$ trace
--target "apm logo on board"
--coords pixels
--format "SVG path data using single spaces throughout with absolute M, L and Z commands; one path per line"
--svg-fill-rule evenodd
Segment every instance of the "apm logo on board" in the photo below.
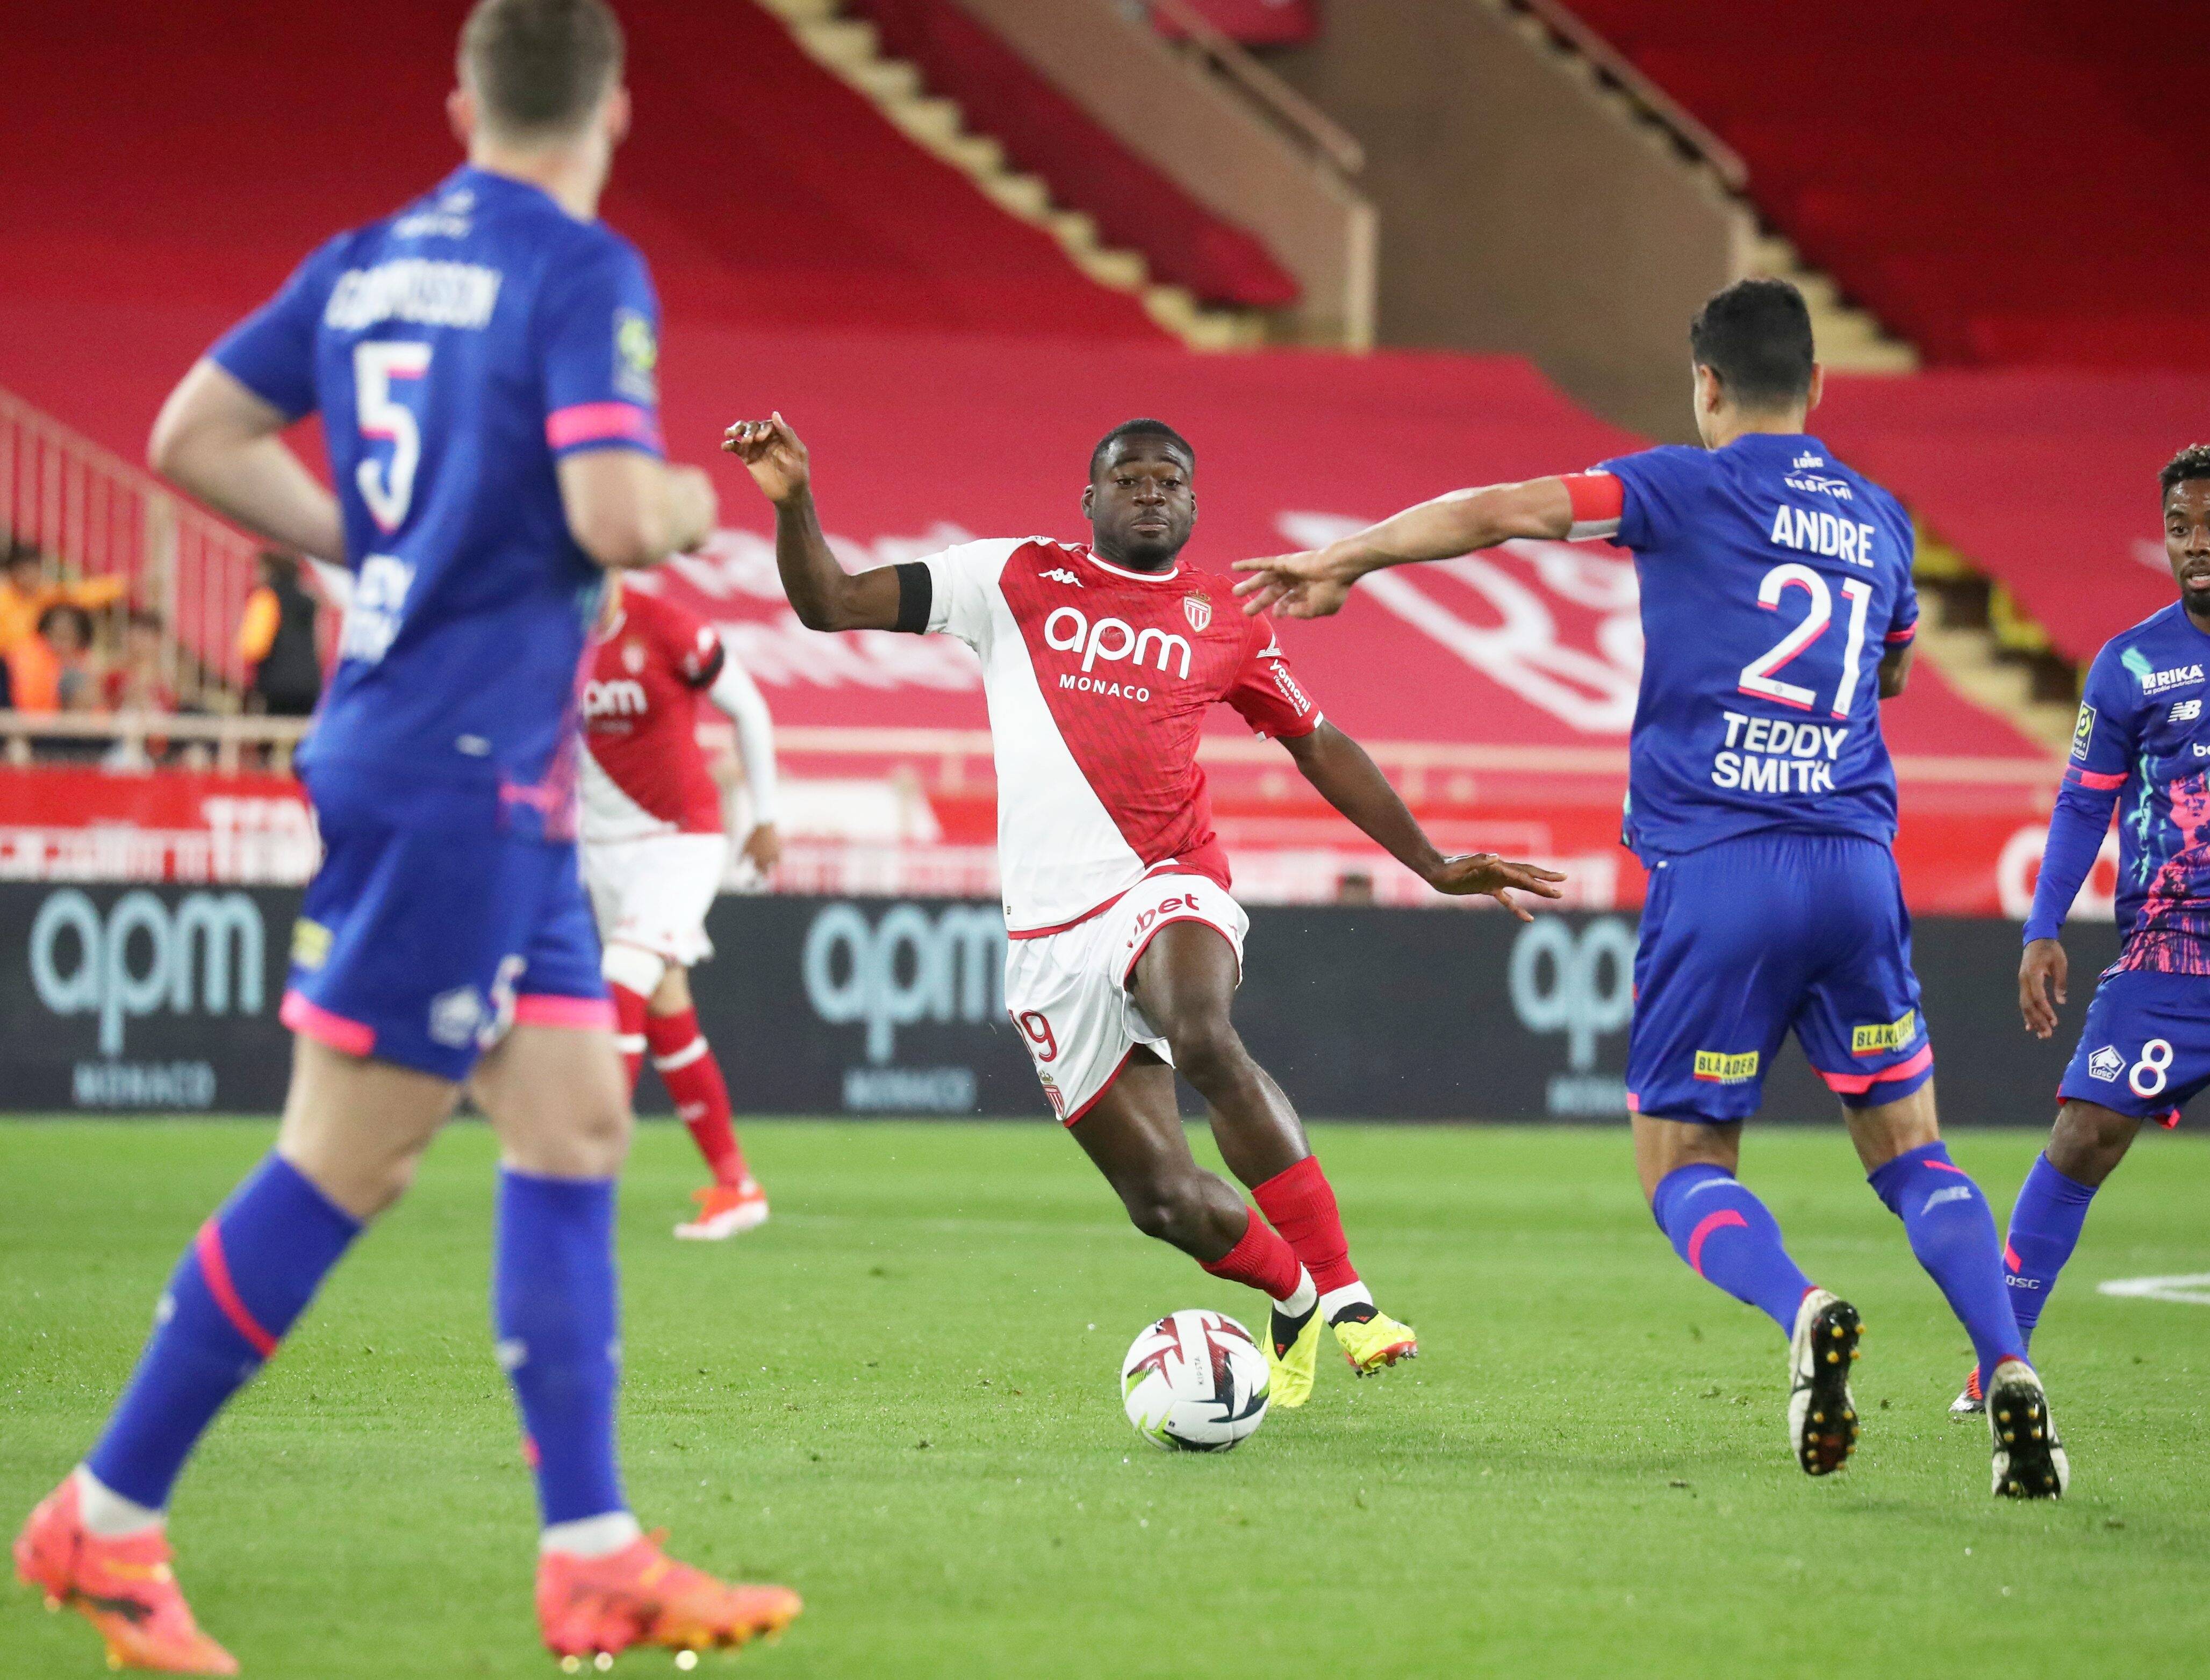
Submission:
M 1621 916 L 1600 916 L 1579 927 L 1557 917 L 1543 916 L 1519 929 L 1510 955 L 1507 974 L 1513 1007 L 1521 1024 L 1533 1034 L 1561 1034 L 1565 1041 L 1567 1070 L 1550 1075 L 1545 1091 L 1547 1113 L 1561 1116 L 1611 1116 L 1626 1113 L 1623 1073 L 1597 1070 L 1599 1043 L 1628 1026 L 1633 1009 L 1633 972 L 1637 939 L 1633 927 Z
M 199 1059 L 133 1061 L 124 1059 L 130 1023 L 160 1012 L 178 1016 L 261 1015 L 267 1005 L 265 926 L 260 907 L 245 892 L 187 891 L 171 903 L 150 890 L 125 891 L 103 913 L 87 893 L 71 886 L 48 893 L 33 916 L 27 943 L 28 970 L 37 1000 L 57 1016 L 93 1018 L 99 1059 L 75 1061 L 71 1085 L 75 1103 L 84 1107 L 205 1109 L 214 1101 L 217 1080 L 213 1064 Z
M 906 1067 L 896 1063 L 899 1032 L 928 1024 L 990 1026 L 1004 1016 L 1005 925 L 996 905 L 949 904 L 935 913 L 914 903 L 895 903 L 873 920 L 858 904 L 836 902 L 816 914 L 805 937 L 800 964 L 807 998 L 818 1019 L 833 1026 L 863 1026 L 865 1064 L 844 1068 L 842 1106 L 861 1112 L 968 1113 L 976 1106 L 977 1077 L 973 1066 Z

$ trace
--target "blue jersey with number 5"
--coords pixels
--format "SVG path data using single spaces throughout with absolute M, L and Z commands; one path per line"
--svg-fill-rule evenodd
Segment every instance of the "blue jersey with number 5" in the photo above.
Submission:
M 556 479 L 556 458 L 574 450 L 623 446 L 656 454 L 656 301 L 642 258 L 603 225 L 576 220 L 534 185 L 467 166 L 394 216 L 337 237 L 311 255 L 274 299 L 219 341 L 212 359 L 288 417 L 320 414 L 353 580 L 335 672 L 305 758 L 311 768 L 355 762 L 447 783 L 498 783 L 516 813 L 534 810 L 556 828 L 572 804 L 575 685 L 602 576 L 570 535 Z
M 1754 831 L 1778 830 L 1857 835 L 1891 843 L 1895 828 L 1896 785 L 1880 725 L 1877 669 L 1883 655 L 1916 632 L 1912 525 L 1892 495 L 1840 463 L 1813 437 L 1751 433 L 1717 450 L 1667 446 L 1602 463 L 1624 489 L 1615 540 L 1635 553 L 1645 658 L 1633 731 L 1626 841 L 1647 864 Z

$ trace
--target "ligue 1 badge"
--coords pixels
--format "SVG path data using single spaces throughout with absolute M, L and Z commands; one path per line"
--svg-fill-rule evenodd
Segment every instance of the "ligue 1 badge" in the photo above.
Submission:
M 1212 606 L 1209 597 L 1201 592 L 1193 590 L 1183 596 L 1182 606 L 1187 619 L 1193 632 L 1202 633 L 1208 628 L 1212 614 Z

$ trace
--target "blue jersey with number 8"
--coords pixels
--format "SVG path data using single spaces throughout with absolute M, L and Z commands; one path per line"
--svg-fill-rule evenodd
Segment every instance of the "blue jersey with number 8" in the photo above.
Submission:
M 1911 639 L 1917 619 L 1911 523 L 1891 494 L 1834 460 L 1824 444 L 1808 436 L 1751 433 L 1717 450 L 1669 445 L 1606 462 L 1595 470 L 1615 476 L 1624 491 L 1615 539 L 1635 553 L 1645 659 L 1633 732 L 1626 841 L 1647 864 L 1752 831 L 1778 830 L 1854 835 L 1893 843 L 1897 791 L 1879 720 L 1878 667 L 1885 652 Z
M 576 681 L 602 576 L 570 535 L 556 477 L 556 458 L 578 450 L 619 447 L 660 452 L 655 384 L 658 306 L 642 258 L 603 225 L 576 220 L 534 184 L 467 166 L 394 216 L 333 239 L 306 260 L 273 299 L 226 335 L 210 353 L 216 362 L 288 417 L 320 414 L 353 580 L 334 675 L 305 757 L 311 770 L 354 763 L 446 783 L 498 783 L 513 815 L 559 830 L 572 812 Z

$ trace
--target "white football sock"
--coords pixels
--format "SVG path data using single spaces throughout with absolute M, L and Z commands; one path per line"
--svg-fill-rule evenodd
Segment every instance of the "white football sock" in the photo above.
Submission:
M 73 1473 L 78 1493 L 79 1511 L 85 1526 L 91 1532 L 106 1538 L 121 1538 L 164 1526 L 165 1513 L 136 1503 L 109 1489 L 81 1464 Z
M 1308 1272 L 1301 1267 L 1298 1284 L 1289 1297 L 1272 1302 L 1275 1308 L 1289 1317 L 1298 1318 L 1311 1311 L 1319 1299 L 1316 1287 Z
M 540 1535 L 540 1554 L 558 1552 L 584 1558 L 601 1557 L 620 1550 L 641 1536 L 641 1526 L 630 1512 L 622 1510 L 581 1520 L 546 1526 Z
M 1355 1304 L 1374 1306 L 1374 1300 L 1366 1285 L 1361 1281 L 1331 1290 L 1319 1296 L 1319 1304 L 1322 1315 L 1331 1323 L 1343 1309 Z

